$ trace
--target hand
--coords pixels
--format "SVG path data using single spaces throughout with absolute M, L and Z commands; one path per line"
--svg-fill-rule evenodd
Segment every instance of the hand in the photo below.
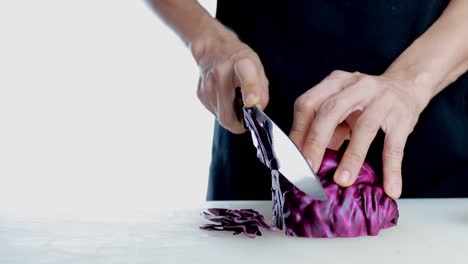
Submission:
M 220 124 L 225 128 L 234 133 L 243 133 L 245 130 L 237 116 L 234 107 L 235 89 L 240 86 L 243 98 L 244 105 L 248 107 L 256 105 L 261 109 L 265 108 L 269 100 L 268 89 L 268 82 L 258 55 L 249 47 L 240 41 L 235 34 L 228 30 L 218 22 L 212 28 L 207 30 L 196 40 L 192 43 L 191 47 L 192 53 L 200 68 L 200 77 L 197 91 L 197 95 L 202 104 L 212 113 L 216 116 Z
M 412 132 L 421 112 L 428 102 L 425 96 L 416 93 L 417 89 L 415 83 L 398 79 L 389 75 L 374 76 L 358 73 L 351 73 L 343 71 L 334 71 L 321 82 L 301 96 L 295 101 L 294 120 L 290 136 L 293 141 L 302 151 L 315 171 L 319 169 L 326 147 L 338 149 L 346 139 L 351 140 L 334 175 L 335 182 L 344 187 L 352 185 L 356 179 L 367 154 L 370 145 L 380 128 L 385 132 L 385 137 L 383 153 L 383 161 L 384 191 L 391 197 L 396 199 L 400 196 L 402 186 L 401 167 L 404 149 L 408 135 Z

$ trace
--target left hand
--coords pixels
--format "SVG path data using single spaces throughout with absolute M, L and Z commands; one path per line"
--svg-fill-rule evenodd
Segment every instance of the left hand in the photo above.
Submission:
M 295 103 L 294 120 L 290 136 L 293 141 L 301 150 L 310 163 L 314 171 L 318 170 L 327 147 L 338 149 L 346 139 L 351 140 L 335 173 L 334 179 L 337 184 L 346 187 L 354 183 L 367 154 L 369 147 L 380 128 L 385 132 L 385 137 L 383 153 L 383 165 L 384 189 L 387 195 L 396 199 L 401 195 L 402 183 L 401 168 L 404 150 L 408 135 L 412 132 L 422 111 L 429 101 L 428 97 L 420 93 L 421 89 L 413 82 L 403 80 L 393 76 L 385 74 L 378 76 L 340 71 L 334 71 L 321 82 L 298 98 Z

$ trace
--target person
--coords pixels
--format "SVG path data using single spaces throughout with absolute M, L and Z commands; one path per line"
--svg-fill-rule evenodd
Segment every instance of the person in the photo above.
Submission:
M 468 191 L 468 55 L 468 0 L 424 0 L 324 1 L 218 0 L 215 19 L 196 0 L 150 0 L 150 4 L 156 12 L 181 38 L 189 48 L 200 69 L 200 79 L 197 91 L 198 99 L 216 118 L 214 133 L 207 200 L 258 200 L 271 198 L 271 178 L 268 170 L 258 160 L 250 136 L 238 120 L 233 105 L 236 87 L 241 87 L 244 104 L 261 108 L 288 134 L 316 171 L 319 167 L 326 147 L 343 151 L 343 157 L 334 175 L 335 182 L 344 187 L 354 183 L 361 166 L 366 159 L 381 175 L 385 193 L 393 198 L 406 197 L 468 197 Z

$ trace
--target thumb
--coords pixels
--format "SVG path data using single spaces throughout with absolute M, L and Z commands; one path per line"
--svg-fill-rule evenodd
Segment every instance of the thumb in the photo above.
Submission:
M 238 61 L 234 66 L 235 72 L 238 79 L 240 83 L 244 105 L 248 107 L 252 107 L 260 103 L 261 87 L 261 80 L 258 67 L 251 59 L 245 58 Z

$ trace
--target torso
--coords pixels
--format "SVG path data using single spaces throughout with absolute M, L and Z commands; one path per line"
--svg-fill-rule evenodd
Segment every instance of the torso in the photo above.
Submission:
M 259 54 L 270 83 L 270 101 L 266 111 L 283 130 L 289 132 L 292 123 L 293 105 L 296 98 L 319 82 L 333 70 L 359 71 L 369 74 L 380 74 L 419 36 L 438 18 L 448 3 L 448 0 L 421 0 L 417 1 L 395 0 L 351 1 L 338 0 L 286 1 L 242 1 L 218 0 L 217 19 L 238 34 L 239 38 Z M 414 131 L 408 139 L 403 166 L 403 197 L 447 197 L 468 196 L 468 139 L 468 78 L 466 74 L 433 99 L 422 115 Z M 271 180 L 269 172 L 257 159 L 249 135 L 233 135 L 216 123 L 208 195 L 208 200 L 253 199 L 270 199 Z M 368 160 L 377 171 L 381 171 L 381 159 L 383 134 L 379 134 L 369 151 Z

